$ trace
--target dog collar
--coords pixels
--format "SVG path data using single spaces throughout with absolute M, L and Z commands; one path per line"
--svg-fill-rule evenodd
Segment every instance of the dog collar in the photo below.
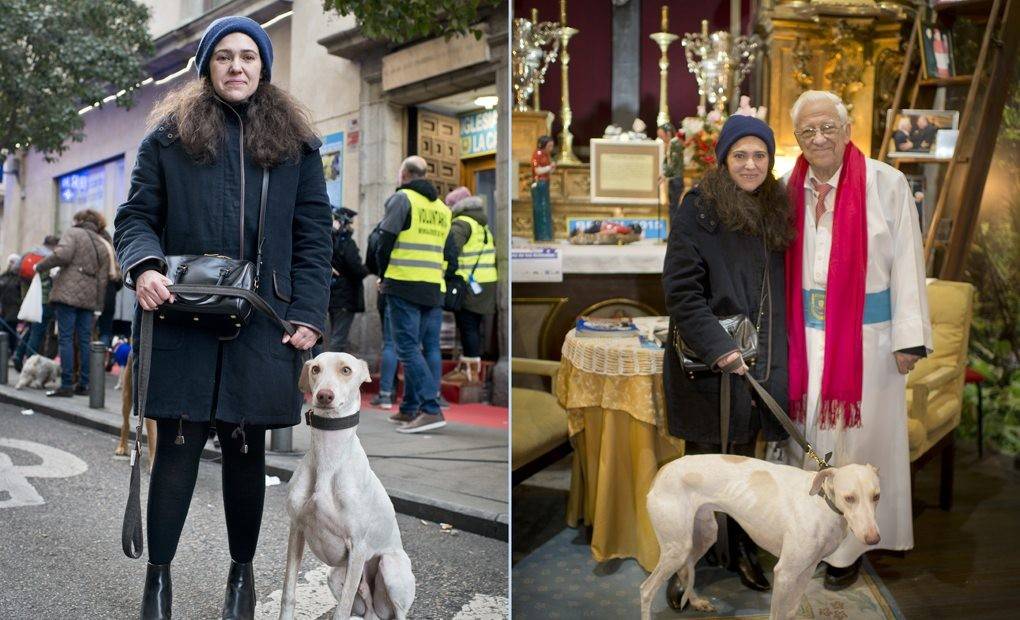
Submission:
M 821 494 L 822 496 L 831 510 L 832 510 L 838 515 L 842 517 L 844 513 L 838 509 L 834 503 L 825 492 L 823 488 Z
M 305 420 L 308 425 L 319 430 L 342 430 L 354 427 L 359 425 L 360 411 L 356 412 L 355 414 L 338 418 L 328 418 L 314 414 L 310 408 L 305 414 Z

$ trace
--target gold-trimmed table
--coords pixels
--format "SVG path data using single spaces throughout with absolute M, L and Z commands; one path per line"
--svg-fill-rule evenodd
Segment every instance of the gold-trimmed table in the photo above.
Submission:
M 658 560 L 658 545 L 646 511 L 645 498 L 654 477 L 661 466 L 683 454 L 683 442 L 667 435 L 662 375 L 663 350 L 643 347 L 638 338 L 580 337 L 571 329 L 563 342 L 561 365 L 556 384 L 557 398 L 568 413 L 568 425 L 574 456 L 567 512 L 567 523 L 574 527 L 585 525 L 591 526 L 591 549 L 594 559 L 600 562 L 615 558 L 635 558 L 647 570 L 653 569 Z M 663 324 L 665 316 L 634 319 L 640 330 L 649 335 L 656 324 Z

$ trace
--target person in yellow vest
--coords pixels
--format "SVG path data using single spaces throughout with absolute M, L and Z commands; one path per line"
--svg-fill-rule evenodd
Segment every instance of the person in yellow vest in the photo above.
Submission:
M 462 308 L 454 313 L 461 343 L 462 355 L 457 369 L 445 376 L 445 380 L 460 382 L 473 382 L 479 380 L 484 339 L 482 335 L 484 317 L 495 313 L 496 309 L 498 276 L 494 238 L 490 229 L 483 199 L 477 196 L 472 196 L 466 187 L 458 187 L 447 195 L 445 202 L 451 207 L 453 220 L 447 241 L 445 254 L 449 263 L 446 276 L 447 280 L 458 279 L 467 284 Z
M 442 285 L 444 273 L 444 248 L 451 224 L 451 210 L 439 199 L 437 189 L 426 178 L 427 165 L 423 157 L 411 156 L 403 161 L 398 176 L 399 188 L 386 202 L 384 216 L 377 228 L 378 236 L 375 246 L 377 268 L 382 277 L 380 292 L 386 296 L 390 326 L 398 356 L 404 366 L 405 388 L 399 411 L 389 418 L 398 425 L 397 432 L 414 433 L 437 429 L 446 424 L 437 399 L 438 373 L 427 361 L 423 351 L 437 352 L 442 314 Z

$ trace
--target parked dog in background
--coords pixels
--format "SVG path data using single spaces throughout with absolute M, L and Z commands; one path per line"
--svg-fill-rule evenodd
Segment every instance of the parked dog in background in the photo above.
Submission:
M 305 416 L 311 428 L 311 444 L 289 483 L 287 508 L 291 521 L 280 620 L 293 620 L 297 580 L 306 541 L 316 557 L 332 568 L 328 577 L 328 586 L 339 602 L 334 619 L 345 619 L 354 616 L 386 620 L 406 618 L 415 596 L 415 580 L 409 558 L 404 550 L 392 503 L 381 483 L 370 467 L 368 458 L 356 434 L 361 398 L 360 385 L 370 380 L 367 363 L 346 353 L 327 352 L 305 363 L 299 381 L 299 390 L 312 396 L 312 409 Z
M 724 512 L 737 520 L 754 542 L 778 558 L 774 571 L 770 620 L 793 619 L 816 566 L 839 546 L 849 531 L 863 543 L 872 546 L 881 540 L 874 514 L 879 498 L 878 470 L 870 465 L 851 464 L 815 472 L 741 456 L 712 454 L 684 456 L 660 468 L 647 495 L 647 509 L 660 546 L 659 563 L 641 586 L 641 619 L 650 620 L 653 596 L 675 571 L 685 588 L 681 608 L 688 600 L 697 611 L 716 611 L 708 600 L 697 595 L 694 589 L 695 564 L 717 539 L 717 524 L 713 511 Z
M 60 375 L 61 369 L 59 364 L 53 360 L 38 354 L 33 354 L 24 364 L 17 383 L 15 389 L 21 390 L 25 387 L 36 389 L 56 389 L 60 384 Z
M 115 451 L 115 456 L 128 456 L 129 452 L 128 443 L 130 436 L 130 430 L 137 425 L 132 424 L 131 415 L 133 404 L 133 354 L 131 354 L 123 368 L 117 386 L 123 386 L 122 397 L 122 422 L 119 443 Z M 153 456 L 155 452 L 157 438 L 155 421 L 151 419 L 145 419 L 145 432 L 148 438 L 147 451 L 149 462 L 149 470 L 151 471 L 153 464 Z

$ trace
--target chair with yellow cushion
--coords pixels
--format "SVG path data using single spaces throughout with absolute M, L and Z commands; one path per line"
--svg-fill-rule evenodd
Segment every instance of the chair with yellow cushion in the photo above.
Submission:
M 930 356 L 919 361 L 907 380 L 908 436 L 913 475 L 930 460 L 940 455 L 941 465 L 940 496 L 939 503 L 942 510 L 950 510 L 952 503 L 953 477 L 955 445 L 953 432 L 960 423 L 970 327 L 973 313 L 973 286 L 968 283 L 937 280 L 930 280 L 927 287 L 934 351 Z
M 511 393 L 512 403 L 512 484 L 515 486 L 538 471 L 559 460 L 570 452 L 566 412 L 559 404 L 555 396 L 548 391 L 514 386 Z M 555 361 L 520 358 L 512 358 L 512 373 L 549 377 L 554 385 L 560 363 Z

